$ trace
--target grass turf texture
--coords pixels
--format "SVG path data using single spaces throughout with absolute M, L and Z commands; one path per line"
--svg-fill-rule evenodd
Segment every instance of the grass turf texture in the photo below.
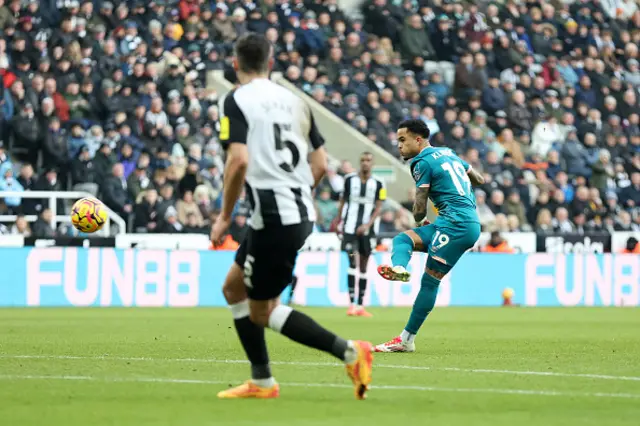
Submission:
M 280 400 L 256 401 L 219 401 L 215 395 L 221 388 L 244 381 L 249 373 L 227 309 L 0 309 L 0 422 L 3 426 L 48 425 L 190 425 L 377 425 L 400 424 L 431 425 L 638 425 L 640 414 L 640 311 L 636 309 L 610 309 L 436 308 L 417 339 L 418 352 L 411 354 L 377 354 L 373 385 L 384 386 L 370 391 L 368 401 L 355 401 L 342 367 L 333 365 L 333 358 L 294 344 L 268 331 L 268 344 L 273 362 L 299 363 L 292 365 L 275 364 L 273 370 L 282 387 Z M 347 318 L 343 309 L 304 309 L 321 323 L 347 337 L 366 339 L 379 343 L 398 334 L 408 315 L 408 309 L 373 309 L 374 318 Z

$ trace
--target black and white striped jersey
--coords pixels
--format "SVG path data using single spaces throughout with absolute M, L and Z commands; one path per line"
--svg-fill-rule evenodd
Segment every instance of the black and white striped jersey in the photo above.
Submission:
M 300 98 L 285 88 L 267 79 L 255 79 L 247 84 L 233 90 L 220 100 L 220 140 L 225 148 L 231 143 L 243 143 L 247 145 L 249 156 L 246 178 L 247 198 L 251 206 L 252 212 L 249 224 L 255 231 L 266 227 L 291 225 L 316 221 L 316 213 L 312 197 L 313 175 L 307 159 L 309 152 L 324 146 L 324 140 L 318 131 L 308 105 Z
M 344 201 L 343 216 L 343 228 L 342 230 L 344 234 L 355 234 L 358 227 L 363 224 L 368 223 L 375 208 L 377 201 L 386 199 L 386 190 L 382 181 L 372 176 L 363 182 L 363 181 L 358 173 L 352 173 L 345 176 L 344 183 L 344 190 L 342 196 Z

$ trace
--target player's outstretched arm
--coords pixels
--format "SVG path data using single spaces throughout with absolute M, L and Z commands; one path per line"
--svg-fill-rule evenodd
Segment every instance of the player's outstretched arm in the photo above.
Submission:
M 483 176 L 473 168 L 470 168 L 467 173 L 469 178 L 471 182 L 474 187 L 477 186 L 481 185 L 485 183 L 485 180 Z
M 421 186 L 416 189 L 416 196 L 413 207 L 413 212 L 414 220 L 418 223 L 422 222 L 426 216 L 427 212 L 427 206 L 429 191 L 429 186 Z

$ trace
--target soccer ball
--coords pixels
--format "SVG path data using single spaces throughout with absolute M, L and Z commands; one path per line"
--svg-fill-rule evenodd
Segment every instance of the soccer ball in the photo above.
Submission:
M 87 197 L 79 200 L 74 203 L 71 213 L 71 221 L 74 227 L 80 231 L 86 233 L 93 233 L 101 229 L 106 222 L 108 216 L 104 204 L 98 199 L 91 197 Z

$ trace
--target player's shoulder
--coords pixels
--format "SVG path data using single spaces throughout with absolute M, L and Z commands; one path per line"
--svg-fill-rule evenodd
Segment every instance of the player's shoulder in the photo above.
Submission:
M 351 172 L 353 173 L 349 173 L 344 176 L 344 180 L 345 182 L 359 175 L 355 172 Z
M 378 177 L 374 176 L 376 175 L 371 175 L 371 177 L 370 178 L 379 185 L 383 185 L 384 183 L 384 181 Z
M 225 115 L 225 111 L 237 108 L 240 108 L 237 102 L 237 98 L 236 94 L 239 88 L 234 88 L 221 97 L 218 101 L 218 106 L 220 115 Z

